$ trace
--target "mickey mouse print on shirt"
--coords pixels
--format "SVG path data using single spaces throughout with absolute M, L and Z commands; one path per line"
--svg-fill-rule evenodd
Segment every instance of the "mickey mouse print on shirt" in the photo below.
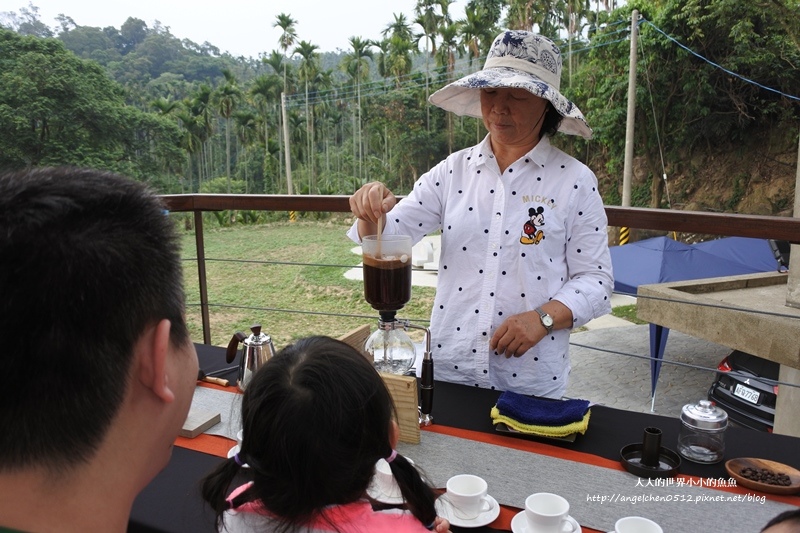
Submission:
M 540 228 L 545 225 L 544 216 L 544 207 L 540 205 L 537 209 L 532 207 L 528 209 L 528 219 L 523 226 L 523 234 L 520 238 L 520 244 L 530 245 L 533 244 L 538 245 L 545 237 L 544 231 Z

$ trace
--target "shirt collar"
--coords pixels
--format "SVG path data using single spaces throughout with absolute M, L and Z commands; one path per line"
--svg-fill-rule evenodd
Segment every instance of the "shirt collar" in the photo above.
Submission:
M 527 154 L 529 158 L 541 167 L 544 167 L 552 153 L 552 147 L 550 143 L 549 136 L 545 135 L 540 140 L 534 148 Z
M 549 136 L 545 135 L 540 140 L 535 147 L 525 155 L 535 163 L 543 168 L 552 155 L 553 149 L 550 143 Z M 487 164 L 489 159 L 493 159 L 494 157 L 488 133 L 481 142 L 473 150 L 472 158 L 476 165 L 483 165 Z

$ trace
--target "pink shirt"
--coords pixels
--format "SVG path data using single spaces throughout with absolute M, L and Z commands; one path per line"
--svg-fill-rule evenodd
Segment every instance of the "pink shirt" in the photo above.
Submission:
M 374 511 L 368 501 L 358 501 L 349 504 L 330 507 L 324 511 L 324 516 L 316 519 L 307 527 L 301 530 L 304 533 L 326 533 L 330 532 L 349 533 L 429 533 L 428 529 L 409 512 L 397 509 L 382 511 Z M 258 502 L 248 502 L 234 509 L 226 511 L 224 515 L 224 525 L 222 531 L 230 533 L 270 532 L 275 531 L 280 522 Z M 229 501 L 249 487 L 249 483 L 237 488 L 229 497 Z

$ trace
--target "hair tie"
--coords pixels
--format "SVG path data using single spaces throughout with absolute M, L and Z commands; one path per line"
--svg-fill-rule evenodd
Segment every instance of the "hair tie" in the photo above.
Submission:
M 244 466 L 245 462 L 240 457 L 239 453 L 235 453 L 237 454 L 234 454 L 233 458 L 236 464 L 240 466 Z
M 398 454 L 397 450 L 393 449 L 390 455 L 386 458 L 385 459 L 387 463 L 392 463 L 395 458 L 396 458 Z

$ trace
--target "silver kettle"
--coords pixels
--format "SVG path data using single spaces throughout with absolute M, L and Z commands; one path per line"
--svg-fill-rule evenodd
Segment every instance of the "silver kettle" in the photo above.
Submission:
M 253 374 L 271 358 L 275 355 L 275 350 L 270 336 L 261 331 L 261 324 L 254 324 L 251 328 L 252 334 L 248 336 L 244 332 L 237 331 L 229 343 L 226 352 L 226 362 L 231 363 L 235 358 L 239 344 L 243 343 L 238 375 L 238 386 L 240 390 L 244 391 L 252 378 Z

